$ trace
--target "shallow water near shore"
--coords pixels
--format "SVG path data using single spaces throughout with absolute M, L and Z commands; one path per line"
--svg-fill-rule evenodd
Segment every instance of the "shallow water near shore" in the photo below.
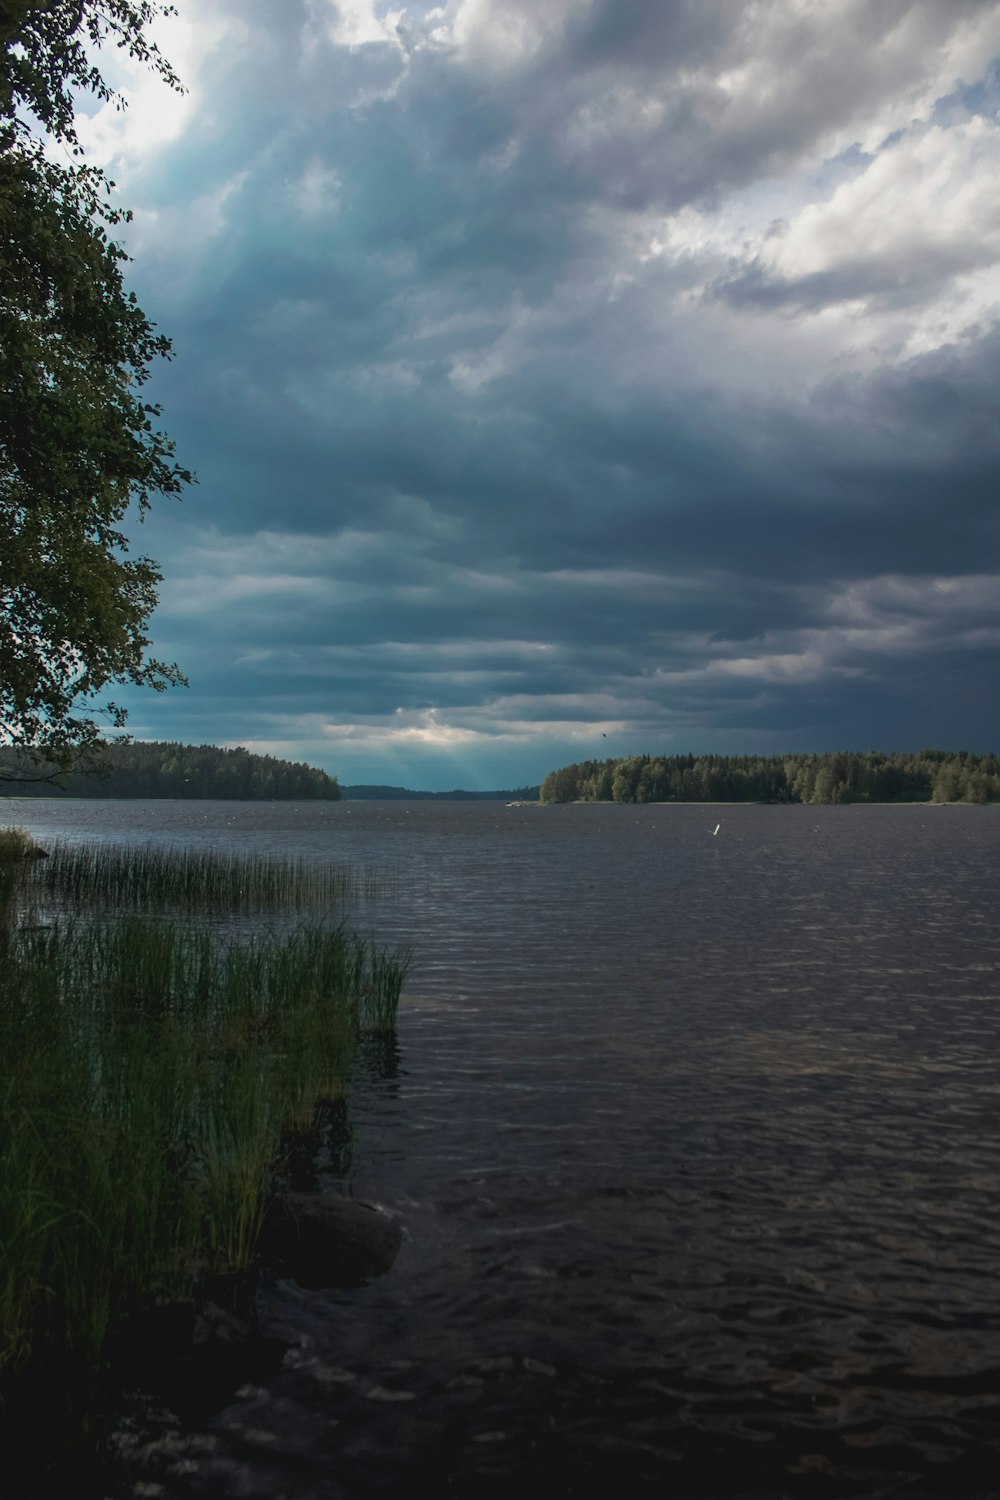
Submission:
M 415 950 L 395 1044 L 362 1048 L 350 1099 L 350 1139 L 332 1138 L 314 1162 L 315 1181 L 382 1205 L 405 1223 L 408 1238 L 392 1273 L 355 1292 L 305 1293 L 281 1281 L 261 1292 L 262 1318 L 294 1344 L 282 1370 L 197 1429 L 166 1424 L 140 1445 L 121 1495 L 295 1497 L 570 1495 L 611 1482 L 630 1495 L 987 1497 L 1000 1486 L 1000 810 L 987 808 L 529 807 L 459 803 L 263 804 L 11 801 L 4 817 L 38 837 L 135 839 L 374 864 L 399 880 L 396 894 L 344 913 L 360 929 Z

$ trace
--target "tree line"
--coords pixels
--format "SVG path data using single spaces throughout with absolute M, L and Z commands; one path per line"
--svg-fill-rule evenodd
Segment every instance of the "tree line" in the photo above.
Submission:
M 776 756 L 642 755 L 576 763 L 551 772 L 540 785 L 541 802 L 602 801 L 625 803 L 666 802 L 754 802 L 800 804 L 939 802 L 987 803 L 1000 800 L 1000 756 L 926 749 L 914 753 L 846 752 Z
M 23 795 L 123 798 L 174 798 L 256 800 L 339 800 L 341 793 L 337 778 L 304 763 L 296 763 L 250 752 L 244 748 L 223 749 L 209 745 L 193 746 L 170 742 L 108 743 L 100 754 L 73 771 L 61 772 L 57 765 L 39 765 L 34 759 L 9 753 L 0 759 L 0 781 L 8 783 L 8 791 Z

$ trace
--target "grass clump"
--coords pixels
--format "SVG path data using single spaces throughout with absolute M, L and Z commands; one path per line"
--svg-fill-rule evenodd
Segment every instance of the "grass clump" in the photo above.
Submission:
M 170 911 L 185 914 L 331 910 L 359 900 L 374 899 L 390 892 L 392 882 L 372 868 L 360 869 L 255 851 L 242 854 L 161 845 L 105 844 L 83 845 L 58 842 L 49 851 L 50 857 L 37 863 L 30 872 L 30 893 L 40 902 L 66 906 L 74 910 Z
M 25 875 L 34 865 L 40 852 L 31 837 L 19 828 L 0 829 L 0 930 L 6 930 L 13 919 L 15 899 L 25 883 Z
M 7 944 L 0 982 L 0 1421 L 32 1399 L 62 1406 L 68 1424 L 83 1431 L 104 1378 L 111 1337 L 130 1313 L 161 1300 L 188 1298 L 201 1278 L 249 1269 L 290 1134 L 308 1129 L 319 1107 L 344 1095 L 356 1037 L 392 1028 L 409 955 L 386 953 L 339 926 L 301 925 L 283 934 L 258 929 L 241 935 L 187 917 L 101 913 L 96 896 L 78 901 L 86 916 L 58 916 L 46 927 L 16 925 L 16 912 L 31 908 L 34 871 L 60 862 L 28 860 L 18 839 L 0 837 L 0 870 L 30 868 L 28 879 L 12 878 Z M 242 887 L 236 858 L 193 862 L 178 853 L 173 873 L 166 850 L 152 864 L 142 850 L 136 852 L 134 889 L 140 907 L 156 887 L 182 893 L 177 902 L 194 904 L 191 869 L 222 871 L 227 887 L 278 900 L 279 862 L 248 861 Z M 71 864 L 77 880 L 90 868 L 102 893 L 127 889 L 127 851 L 110 849 L 105 870 L 100 845 Z M 310 903 L 317 892 L 295 865 L 292 888 Z M 48 892 L 65 891 L 66 860 Z
M 367 951 L 364 973 L 361 983 L 359 1009 L 359 1029 L 364 1035 L 388 1035 L 394 1033 L 402 987 L 411 959 L 409 950 L 388 953 L 380 951 L 372 944 Z
M 8 828 L 0 830 L 0 864 L 13 863 L 27 858 L 36 852 L 36 845 L 29 835 L 21 829 Z

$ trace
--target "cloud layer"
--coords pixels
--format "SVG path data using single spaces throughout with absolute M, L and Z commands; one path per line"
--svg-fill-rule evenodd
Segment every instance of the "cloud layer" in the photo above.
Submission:
M 181 508 L 163 506 L 139 538 L 166 571 L 155 644 L 189 671 L 190 692 L 131 704 L 136 734 L 245 744 L 315 760 L 347 779 L 470 786 L 535 781 L 560 760 L 626 751 L 1000 744 L 995 683 L 1000 627 L 997 515 L 1000 258 L 1000 4 L 978 0 L 759 0 L 452 0 L 440 5 L 351 0 L 188 0 L 161 40 L 190 89 L 180 102 L 127 71 L 128 112 L 97 111 L 80 134 L 133 206 L 133 280 L 145 307 L 174 339 L 178 357 L 155 380 L 169 428 L 201 483 Z

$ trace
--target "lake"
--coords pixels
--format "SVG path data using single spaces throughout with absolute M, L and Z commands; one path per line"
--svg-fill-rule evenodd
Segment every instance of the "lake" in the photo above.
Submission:
M 995 1497 L 1000 1480 L 1000 809 L 967 807 L 508 807 L 492 803 L 262 804 L 27 800 L 9 803 L 6 818 L 38 836 L 170 841 L 373 864 L 398 878 L 397 893 L 355 911 L 352 924 L 415 950 L 395 1044 L 360 1052 L 345 1131 L 311 1164 L 316 1180 L 397 1214 L 408 1235 L 394 1270 L 361 1290 L 307 1293 L 280 1281 L 261 1294 L 263 1320 L 296 1341 L 280 1372 L 198 1428 L 166 1425 L 136 1459 L 137 1493 L 306 1500 L 393 1496 L 560 1497 L 614 1484 L 623 1496 Z

